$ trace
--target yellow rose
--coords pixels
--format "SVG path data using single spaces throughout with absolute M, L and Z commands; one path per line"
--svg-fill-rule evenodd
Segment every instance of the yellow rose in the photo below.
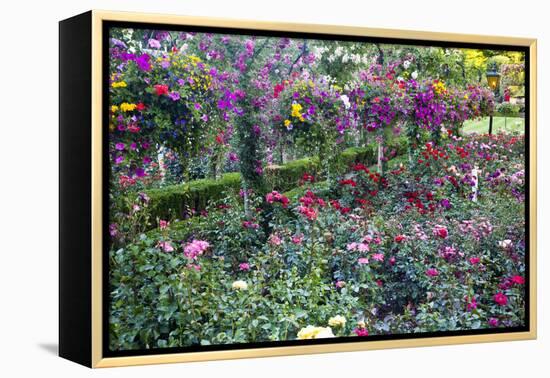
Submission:
M 317 327 L 310 325 L 306 326 L 308 327 L 303 328 L 299 331 L 296 338 L 302 340 L 307 339 L 315 339 L 335 337 L 330 327 Z

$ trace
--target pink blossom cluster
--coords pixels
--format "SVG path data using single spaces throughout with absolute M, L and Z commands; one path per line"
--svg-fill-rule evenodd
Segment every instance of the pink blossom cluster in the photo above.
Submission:
M 193 240 L 193 241 L 184 246 L 184 255 L 188 258 L 194 260 L 199 256 L 203 254 L 206 249 L 208 249 L 210 245 L 207 241 L 197 240 Z
M 444 259 L 449 262 L 455 260 L 460 257 L 464 257 L 464 253 L 457 250 L 455 247 L 451 246 L 443 246 L 439 251 L 439 256 L 440 256 Z
M 479 241 L 481 238 L 489 236 L 493 230 L 493 225 L 487 220 L 482 218 L 477 220 L 465 220 L 461 222 L 458 226 L 461 232 L 465 234 L 469 234 Z

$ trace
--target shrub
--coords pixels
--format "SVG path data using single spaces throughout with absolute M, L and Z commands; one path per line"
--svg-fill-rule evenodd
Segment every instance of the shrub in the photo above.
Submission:
M 153 218 L 167 219 L 187 217 L 198 211 L 205 209 L 209 201 L 215 201 L 223 198 L 228 191 L 239 191 L 241 184 L 240 173 L 228 173 L 223 175 L 221 179 L 217 180 L 211 179 L 203 179 L 195 180 L 183 185 L 174 185 L 159 189 L 152 189 L 146 192 L 151 199 L 150 210 Z

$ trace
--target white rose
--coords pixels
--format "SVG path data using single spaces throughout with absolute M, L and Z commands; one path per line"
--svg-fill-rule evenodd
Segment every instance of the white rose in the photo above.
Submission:
M 406 69 L 408 69 L 411 63 L 409 60 L 405 60 L 403 63 L 403 67 Z
M 411 75 L 411 77 L 415 80 L 417 79 L 418 75 L 417 71 L 414 71 Z
M 239 280 L 232 283 L 232 289 L 237 290 L 246 290 L 248 289 L 248 285 L 245 281 Z

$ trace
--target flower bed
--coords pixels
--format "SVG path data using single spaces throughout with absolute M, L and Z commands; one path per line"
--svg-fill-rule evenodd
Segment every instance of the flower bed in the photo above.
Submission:
M 517 215 L 524 213 L 523 176 L 524 139 L 520 136 L 497 135 L 451 138 L 439 149 L 429 143 L 418 151 L 410 168 L 394 164 L 387 176 L 382 177 L 361 163 L 353 162 L 334 189 L 308 181 L 287 195 L 272 192 L 265 198 L 251 196 L 254 211 L 246 217 L 241 196 L 228 196 L 207 208 L 208 214 L 172 224 L 163 221 L 156 230 L 111 253 L 112 306 L 110 310 L 112 343 L 125 349 L 250 342 L 342 336 L 360 336 L 520 326 L 524 323 L 525 238 L 524 225 Z M 260 206 L 265 202 L 271 206 L 268 212 Z

